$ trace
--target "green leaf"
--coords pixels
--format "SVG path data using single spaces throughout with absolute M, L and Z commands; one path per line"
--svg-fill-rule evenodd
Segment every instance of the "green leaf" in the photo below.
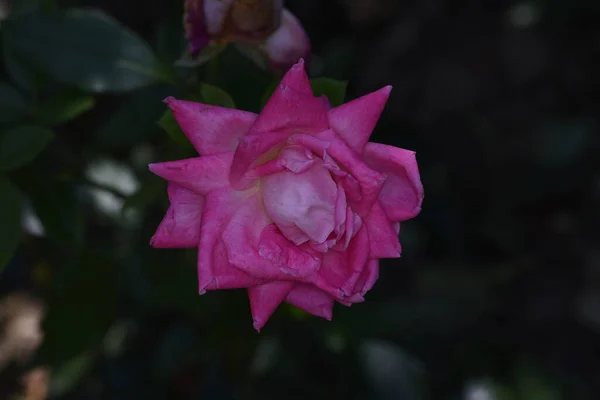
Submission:
M 160 127 L 165 130 L 172 139 L 177 143 L 183 145 L 187 147 L 192 147 L 190 142 L 185 135 L 176 121 L 171 110 L 167 109 L 159 121 L 157 122 Z
M 59 82 L 77 85 L 92 92 L 125 91 L 146 86 L 163 77 L 164 71 L 151 49 L 141 38 L 102 12 L 72 9 L 66 12 L 49 14 L 33 13 L 13 21 L 9 21 L 4 27 L 7 41 L 12 49 L 25 59 L 35 63 L 38 68 Z
M 53 132 L 45 128 L 34 126 L 23 126 L 12 129 L 0 136 L 0 171 L 5 171 L 14 169 L 22 166 L 32 161 L 35 157 L 39 155 L 46 146 L 54 137 Z
M 235 104 L 232 98 L 226 91 L 215 86 L 204 83 L 200 84 L 200 92 L 201 98 L 203 103 L 211 105 L 224 107 L 229 108 L 235 108 Z
M 118 298 L 118 283 L 116 267 L 108 257 L 111 253 L 110 249 L 86 250 L 86 253 L 62 264 L 54 278 L 51 292 L 48 298 L 48 313 L 44 322 L 45 337 L 41 352 L 41 356 L 45 361 L 55 365 L 60 365 L 83 353 L 91 347 L 99 347 L 105 335 L 116 317 Z
M 76 386 L 89 371 L 93 364 L 93 357 L 88 353 L 84 353 L 65 362 L 61 363 L 59 367 L 55 370 L 51 376 L 50 391 L 53 396 L 63 396 L 76 387 Z
M 0 273 L 11 259 L 14 252 L 18 247 L 21 230 L 21 200 L 18 191 L 10 181 L 5 177 L 0 175 L 0 242 Z
M 313 90 L 314 95 L 317 96 L 326 95 L 328 98 L 332 106 L 334 107 L 338 106 L 343 103 L 345 98 L 347 85 L 347 81 L 340 81 L 328 78 L 317 78 L 311 80 L 311 86 Z
M 58 125 L 69 121 L 92 109 L 96 103 L 95 99 L 91 96 L 82 93 L 69 90 L 59 94 L 40 105 L 33 116 L 42 124 L 47 125 Z
M 0 123 L 5 123 L 17 121 L 25 116 L 28 111 L 28 103 L 26 98 L 16 89 L 10 85 L 2 82 L 0 82 Z
M 143 141 L 151 140 L 154 134 L 159 134 L 160 131 L 156 125 L 156 122 L 164 112 L 164 105 L 162 100 L 171 94 L 171 90 L 162 85 L 158 85 L 145 88 L 131 93 L 121 99 L 117 105 L 117 109 L 105 123 L 99 129 L 95 135 L 96 145 L 104 149 L 108 149 L 112 150 L 123 149 Z
M 84 219 L 82 209 L 78 198 L 74 188 L 72 185 L 54 180 L 38 171 L 34 178 L 30 178 L 28 183 L 29 187 L 28 193 L 32 199 L 32 205 L 42 224 L 48 237 L 52 242 L 71 249 L 82 244 L 84 237 Z

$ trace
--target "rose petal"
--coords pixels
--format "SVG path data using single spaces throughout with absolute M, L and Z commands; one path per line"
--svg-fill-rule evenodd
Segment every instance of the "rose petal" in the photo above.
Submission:
M 268 101 L 255 122 L 250 129 L 251 132 L 270 132 L 284 129 L 288 131 L 300 131 L 308 133 L 318 132 L 328 128 L 327 110 L 321 98 L 313 96 L 308 78 L 304 69 L 304 62 L 301 60 L 288 71 Z
M 353 297 L 356 284 L 362 273 L 369 259 L 369 237 L 366 229 L 360 229 L 352 240 L 347 250 L 342 252 L 331 250 L 324 254 L 320 270 L 315 285 L 329 294 L 338 300 L 355 302 Z
M 222 153 L 209 156 L 152 164 L 149 165 L 149 170 L 153 173 L 169 181 L 174 182 L 198 194 L 205 194 L 211 191 L 229 186 L 229 182 L 228 177 L 233 153 Z
M 401 253 L 401 247 L 398 236 L 385 212 L 379 202 L 376 202 L 368 216 L 364 220 L 365 225 L 369 232 L 370 244 L 370 256 L 373 258 L 399 258 Z
M 300 59 L 308 57 L 310 53 L 311 48 L 309 39 L 300 22 L 293 14 L 284 8 L 282 15 L 280 27 L 268 38 L 262 46 L 263 50 L 267 55 L 270 66 L 277 71 L 285 71 Z
M 329 125 L 353 150 L 359 154 L 361 153 L 380 117 L 390 94 L 392 87 L 387 85 L 386 87 L 334 108 L 328 112 Z
M 379 277 L 379 260 L 375 259 L 368 260 L 368 262 L 364 270 L 355 287 L 355 293 L 365 296 L 368 291 L 370 291 Z
M 250 301 L 250 306 L 253 319 L 253 326 L 258 332 L 263 327 L 276 309 L 288 295 L 294 286 L 294 282 L 273 282 L 248 288 L 248 293 Z
M 240 138 L 246 134 L 251 126 L 257 118 L 257 114 L 239 110 L 207 105 L 201 103 L 179 100 L 169 96 L 165 101 L 169 106 L 177 122 L 196 150 L 202 155 L 210 155 L 235 151 Z
M 385 176 L 372 169 L 336 134 L 332 130 L 328 130 L 315 135 L 297 134 L 290 137 L 287 141 L 291 144 L 299 144 L 308 148 L 317 154 L 328 154 L 338 164 L 340 168 L 349 173 L 358 183 L 360 191 L 358 196 L 355 192 L 352 196 L 347 192 L 346 194 L 354 212 L 363 217 L 369 213 L 373 205 L 377 199 L 385 181 Z M 343 178 L 340 180 L 345 186 L 345 181 L 349 178 Z
M 414 217 L 420 212 L 423 199 L 423 189 L 414 152 L 407 150 L 377 143 L 367 143 L 364 155 L 367 163 L 376 170 L 388 176 L 379 196 L 380 202 L 388 217 L 393 221 L 400 222 Z
M 206 23 L 208 32 L 213 36 L 218 36 L 223 30 L 226 18 L 229 12 L 231 7 L 235 0 L 203 0 L 204 4 L 204 12 L 206 16 Z
M 320 289 L 308 284 L 296 284 L 286 297 L 285 301 L 309 313 L 330 321 L 332 319 L 332 315 L 334 300 L 332 297 Z
M 300 228 L 309 238 L 318 243 L 324 242 L 336 227 L 336 216 L 335 209 L 337 193 L 337 186 L 326 169 L 319 165 L 315 165 L 307 171 L 297 174 L 290 171 L 284 171 L 265 177 L 261 181 L 261 191 L 263 195 L 265 209 L 270 217 L 288 239 L 295 240 L 294 235 L 288 234 L 288 229 Z
M 169 197 L 171 204 L 166 214 L 153 237 L 151 239 L 150 244 L 155 248 L 189 248 L 198 246 L 200 237 L 201 220 L 204 198 L 199 195 L 174 183 L 169 183 L 168 188 Z
M 265 283 L 264 281 L 248 275 L 232 265 L 229 261 L 227 248 L 220 238 L 222 233 L 235 211 L 249 198 L 256 194 L 251 191 L 241 192 L 228 189 L 221 189 L 209 193 L 205 198 L 200 236 L 200 242 L 198 256 L 198 268 L 199 290 L 201 294 L 208 290 L 240 288 L 245 288 Z
M 193 57 L 197 56 L 204 47 L 211 41 L 205 25 L 205 17 L 203 4 L 204 0 L 185 0 L 184 7 L 185 12 L 184 16 L 185 36 L 189 43 L 189 49 L 190 53 Z

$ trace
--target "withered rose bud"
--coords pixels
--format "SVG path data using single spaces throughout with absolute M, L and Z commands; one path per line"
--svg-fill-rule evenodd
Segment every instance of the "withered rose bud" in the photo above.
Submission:
M 290 12 L 283 8 L 283 0 L 185 0 L 185 23 L 186 37 L 189 42 L 191 56 L 196 57 L 208 44 L 224 44 L 233 42 L 249 44 L 257 49 L 266 60 L 265 64 L 280 72 L 286 70 L 301 58 L 308 58 L 310 51 L 310 42 L 300 23 Z

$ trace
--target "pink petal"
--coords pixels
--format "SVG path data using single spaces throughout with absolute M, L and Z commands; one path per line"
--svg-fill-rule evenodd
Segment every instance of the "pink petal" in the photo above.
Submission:
M 239 190 L 251 187 L 253 176 L 245 176 L 254 163 L 260 165 L 259 159 L 267 161 L 270 158 L 276 157 L 277 151 L 283 147 L 285 141 L 289 136 L 288 131 L 276 131 L 278 132 L 255 133 L 251 133 L 241 139 L 233 159 L 229 179 L 233 187 Z
M 385 212 L 392 221 L 399 222 L 415 217 L 420 212 L 423 199 L 423 189 L 414 152 L 407 150 L 377 143 L 367 143 L 364 154 L 366 162 L 376 170 L 387 175 L 386 181 L 379 198 Z
M 267 39 L 262 47 L 266 53 L 271 67 L 276 70 L 284 72 L 300 59 L 309 57 L 311 48 L 309 39 L 300 22 L 293 14 L 284 8 L 282 15 L 280 27 Z
M 288 71 L 274 92 L 257 119 L 250 129 L 251 132 L 267 132 L 285 130 L 290 132 L 299 131 L 310 133 L 318 132 L 328 128 L 327 110 L 322 99 L 314 96 L 311 89 L 309 81 L 304 69 L 304 62 L 301 60 Z
M 298 247 L 284 237 L 276 226 L 272 224 L 266 227 L 261 234 L 258 248 L 258 252 L 264 261 L 268 261 L 277 269 L 275 277 L 286 280 L 290 279 L 301 281 L 309 281 L 313 280 L 322 260 L 313 253 L 308 252 L 303 250 L 309 250 L 304 246 Z M 266 266 L 261 269 L 268 274 Z
M 175 161 L 151 164 L 148 166 L 151 172 L 169 181 L 174 182 L 198 194 L 205 194 L 211 191 L 229 186 L 229 181 L 228 177 L 233 153 L 223 153 L 213 155 Z
M 368 260 L 368 262 L 361 276 L 357 282 L 355 289 L 355 292 L 361 295 L 361 296 L 365 296 L 368 291 L 370 291 L 379 277 L 379 260 L 375 259 Z
M 170 97 L 165 100 L 172 111 L 177 122 L 196 150 L 203 156 L 235 151 L 240 138 L 246 134 L 251 126 L 257 118 L 257 114 L 239 110 L 207 105 L 201 103 L 179 100 Z
M 351 301 L 354 294 L 354 289 L 369 259 L 369 237 L 366 229 L 360 229 L 354 238 L 353 238 L 347 251 L 342 252 L 331 250 L 324 255 L 318 277 L 315 285 L 337 299 L 344 301 Z
M 206 29 L 204 9 L 203 4 L 204 0 L 185 0 L 184 5 L 184 18 L 185 36 L 189 43 L 190 54 L 194 57 L 210 42 L 210 38 Z
M 228 189 L 221 189 L 209 193 L 205 198 L 198 256 L 198 268 L 199 290 L 201 294 L 208 290 L 240 288 L 245 288 L 265 283 L 264 281 L 248 275 L 232 265 L 229 261 L 227 248 L 220 238 L 223 231 L 234 213 L 253 193 L 235 191 Z
M 368 140 L 378 121 L 384 108 L 390 94 L 392 87 L 388 86 L 344 104 L 332 109 L 328 113 L 329 123 L 332 129 L 343 138 L 354 151 L 360 154 Z
M 249 275 L 258 278 L 272 280 L 301 280 L 315 272 L 320 267 L 320 259 L 302 250 L 284 238 L 271 222 L 263 210 L 260 196 L 254 195 L 239 206 L 223 231 L 222 238 L 226 248 L 229 262 L 237 268 Z
M 155 248 L 189 248 L 198 246 L 200 237 L 200 228 L 203 204 L 204 200 L 203 197 L 174 183 L 169 183 L 168 188 L 169 197 L 171 204 L 166 214 L 153 237 L 151 239 L 150 244 Z
M 308 284 L 296 284 L 286 297 L 285 301 L 309 313 L 330 321 L 332 319 L 332 315 L 334 300 L 332 297 L 320 289 Z
M 248 292 L 254 328 L 258 331 L 263 327 L 276 309 L 287 296 L 290 291 L 294 286 L 294 282 L 273 282 L 248 288 Z
M 263 195 L 265 209 L 270 217 L 288 239 L 294 240 L 294 235 L 289 234 L 288 230 L 298 228 L 314 241 L 320 243 L 325 241 L 336 226 L 336 214 L 335 209 L 337 194 L 337 186 L 328 171 L 320 165 L 316 165 L 308 170 L 299 174 L 289 171 L 284 171 L 262 178 L 261 183 L 261 191 Z
M 372 169 L 336 134 L 330 130 L 315 135 L 297 134 L 292 136 L 288 141 L 291 144 L 300 144 L 319 154 L 327 153 L 339 166 L 343 170 L 349 173 L 357 182 L 361 193 L 351 196 L 347 191 L 348 200 L 355 212 L 362 217 L 366 216 L 370 211 L 373 205 L 377 199 L 385 181 L 385 176 Z M 347 177 L 341 180 L 343 184 Z
M 401 247 L 398 236 L 385 212 L 379 202 L 376 202 L 368 216 L 364 220 L 365 225 L 369 233 L 370 241 L 370 256 L 373 258 L 399 258 L 401 253 Z

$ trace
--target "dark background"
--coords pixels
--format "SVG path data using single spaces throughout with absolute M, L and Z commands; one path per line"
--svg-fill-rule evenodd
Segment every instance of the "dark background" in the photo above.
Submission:
M 5 173 L 21 196 L 23 210 L 32 210 L 40 219 L 46 235 L 21 233 L 19 249 L 0 279 L 1 295 L 27 292 L 45 304 L 44 343 L 30 358 L 1 367 L 2 396 L 22 390 L 17 377 L 41 365 L 49 371 L 52 399 L 408 399 L 523 400 L 596 399 L 600 390 L 600 175 L 598 120 L 600 113 L 600 3 L 596 0 L 479 1 L 301 0 L 285 2 L 302 22 L 313 44 L 312 74 L 349 81 L 347 100 L 389 84 L 395 88 L 372 140 L 416 150 L 426 193 L 421 215 L 402 225 L 403 258 L 381 262 L 381 276 L 365 303 L 348 308 L 336 304 L 332 323 L 282 305 L 259 335 L 253 330 L 245 290 L 197 295 L 195 250 L 151 250 L 148 242 L 168 206 L 164 184 L 147 172 L 146 163 L 181 158 L 190 151 L 171 140 L 156 124 L 164 112 L 163 97 L 182 94 L 187 89 L 167 84 L 145 84 L 129 89 L 117 75 L 112 91 L 73 81 L 79 71 L 61 75 L 62 67 L 71 63 L 86 68 L 86 49 L 109 55 L 123 44 L 117 35 L 102 35 L 83 26 L 51 35 L 26 36 L 45 23 L 26 21 L 30 12 L 52 13 L 51 2 L 26 0 L 34 6 L 0 25 L 3 41 L 2 83 L 16 89 L 0 91 L 1 135 L 16 126 L 35 125 L 53 129 L 54 137 L 34 161 Z M 177 0 L 59 1 L 60 7 L 94 7 L 105 12 L 146 40 L 168 66 L 183 53 L 182 6 Z M 257 112 L 262 95 L 275 78 L 230 49 L 219 58 L 218 70 L 202 67 L 197 76 L 230 92 L 239 107 Z M 128 176 L 139 183 L 119 186 Z M 93 196 L 99 192 L 109 197 L 102 202 Z M 124 200 L 128 212 L 119 212 Z

